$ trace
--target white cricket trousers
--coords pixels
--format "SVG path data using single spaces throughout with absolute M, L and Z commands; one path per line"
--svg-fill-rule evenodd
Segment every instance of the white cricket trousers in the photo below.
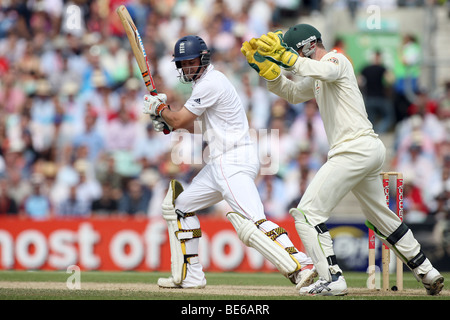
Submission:
M 263 205 L 255 183 L 255 179 L 258 173 L 259 167 L 259 163 L 254 152 L 249 158 L 248 155 L 245 162 L 242 161 L 244 151 L 228 155 L 224 155 L 212 163 L 206 165 L 197 175 L 192 182 L 177 198 L 175 204 L 175 208 L 185 213 L 196 212 L 202 209 L 207 208 L 223 200 L 225 200 L 235 212 L 242 214 L 250 220 L 254 222 L 266 218 Z M 200 222 L 196 216 L 180 219 L 182 227 L 186 229 L 193 229 L 200 228 Z M 199 239 L 193 239 L 186 242 L 186 254 L 198 254 L 198 249 Z M 269 220 L 259 225 L 259 229 L 265 233 L 279 227 L 278 225 Z M 312 260 L 304 253 L 299 251 L 294 255 L 301 265 L 312 264 Z M 188 265 L 188 270 L 193 273 L 198 277 L 204 277 L 200 264 Z M 288 236 L 284 234 L 276 239 L 285 248 L 294 246 Z M 241 157 L 240 161 L 236 160 Z
M 363 136 L 353 140 L 347 141 L 330 150 L 327 161 L 315 175 L 298 205 L 298 209 L 303 212 L 310 225 L 316 226 L 327 221 L 331 213 L 340 201 L 351 191 L 357 199 L 366 218 L 384 235 L 390 236 L 400 226 L 401 222 L 397 215 L 387 207 L 382 182 L 381 174 L 386 154 L 386 148 L 379 138 L 371 136 Z M 420 252 L 420 246 L 410 231 L 396 246 L 406 258 L 412 259 Z M 420 273 L 425 273 L 431 269 L 428 259 L 418 268 Z M 332 247 L 324 250 L 329 253 L 333 251 Z

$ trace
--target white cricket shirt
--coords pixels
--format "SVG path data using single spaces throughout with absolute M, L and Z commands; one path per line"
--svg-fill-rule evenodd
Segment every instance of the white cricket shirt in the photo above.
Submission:
M 225 75 L 210 65 L 199 79 L 193 83 L 193 91 L 185 106 L 188 110 L 198 116 L 202 124 L 203 136 L 209 147 L 210 158 L 214 159 L 223 154 L 244 146 L 248 152 L 254 152 L 251 139 L 250 140 L 248 120 L 240 99 L 234 87 Z M 243 152 L 241 148 L 239 152 Z

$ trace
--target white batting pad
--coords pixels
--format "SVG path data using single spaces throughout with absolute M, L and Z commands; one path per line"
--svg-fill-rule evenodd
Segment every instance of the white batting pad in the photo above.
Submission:
M 229 212 L 226 216 L 236 230 L 239 238 L 245 245 L 254 248 L 273 264 L 274 264 L 281 273 L 286 277 L 300 268 L 300 264 L 280 245 L 269 238 L 265 233 L 258 229 L 254 223 L 240 214 L 233 212 Z
M 183 190 L 182 186 L 177 180 L 171 180 L 167 193 L 162 204 L 162 209 L 163 217 L 166 221 L 168 229 L 171 257 L 171 271 L 174 284 L 180 285 L 182 281 L 186 278 L 187 264 L 194 264 L 199 263 L 198 256 L 186 255 L 186 248 L 185 241 L 195 238 L 199 238 L 201 235 L 201 229 L 196 229 L 186 230 L 182 229 L 179 217 L 176 213 L 174 204 L 175 200 Z

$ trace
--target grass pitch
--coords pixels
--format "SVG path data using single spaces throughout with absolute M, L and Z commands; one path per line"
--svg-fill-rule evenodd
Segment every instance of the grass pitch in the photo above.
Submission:
M 70 289 L 67 284 L 72 273 L 47 271 L 0 271 L 0 300 L 155 300 L 176 300 L 180 301 L 209 300 L 318 300 L 322 299 L 333 300 L 450 300 L 450 291 L 445 286 L 440 295 L 435 297 L 427 296 L 424 288 L 407 270 L 404 274 L 404 291 L 397 291 L 367 290 L 367 273 L 344 272 L 349 290 L 349 295 L 341 297 L 311 297 L 299 296 L 293 285 L 279 273 L 207 273 L 207 287 L 203 289 L 161 289 L 156 284 L 158 277 L 168 277 L 169 273 L 151 272 L 116 272 L 80 271 L 80 289 Z M 391 275 L 391 286 L 395 285 L 395 276 Z M 442 274 L 449 282 L 450 272 Z

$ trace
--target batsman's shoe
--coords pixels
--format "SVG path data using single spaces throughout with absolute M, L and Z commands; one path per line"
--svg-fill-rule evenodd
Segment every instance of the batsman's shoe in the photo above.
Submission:
M 301 296 L 302 295 L 309 295 L 332 296 L 342 296 L 348 294 L 347 285 L 345 280 L 343 276 L 339 273 L 331 277 L 334 279 L 330 282 L 321 278 L 313 284 L 307 287 L 300 288 L 299 292 Z
M 196 284 L 194 283 L 183 281 L 180 286 L 180 284 L 176 284 L 171 276 L 168 278 L 159 278 L 157 282 L 158 286 L 162 288 L 179 289 L 201 289 L 205 287 L 206 285 L 206 279 L 204 279 L 199 283 Z
M 442 289 L 444 285 L 444 277 L 434 268 L 428 272 L 424 275 L 421 275 L 422 279 L 422 282 L 426 290 L 428 295 L 438 295 Z
M 310 286 L 314 281 L 314 280 L 318 275 L 318 274 L 314 266 L 315 265 L 306 265 L 306 266 L 302 268 L 291 276 L 295 277 L 294 278 L 294 282 L 296 285 L 296 289 L 299 290 L 300 288 Z

